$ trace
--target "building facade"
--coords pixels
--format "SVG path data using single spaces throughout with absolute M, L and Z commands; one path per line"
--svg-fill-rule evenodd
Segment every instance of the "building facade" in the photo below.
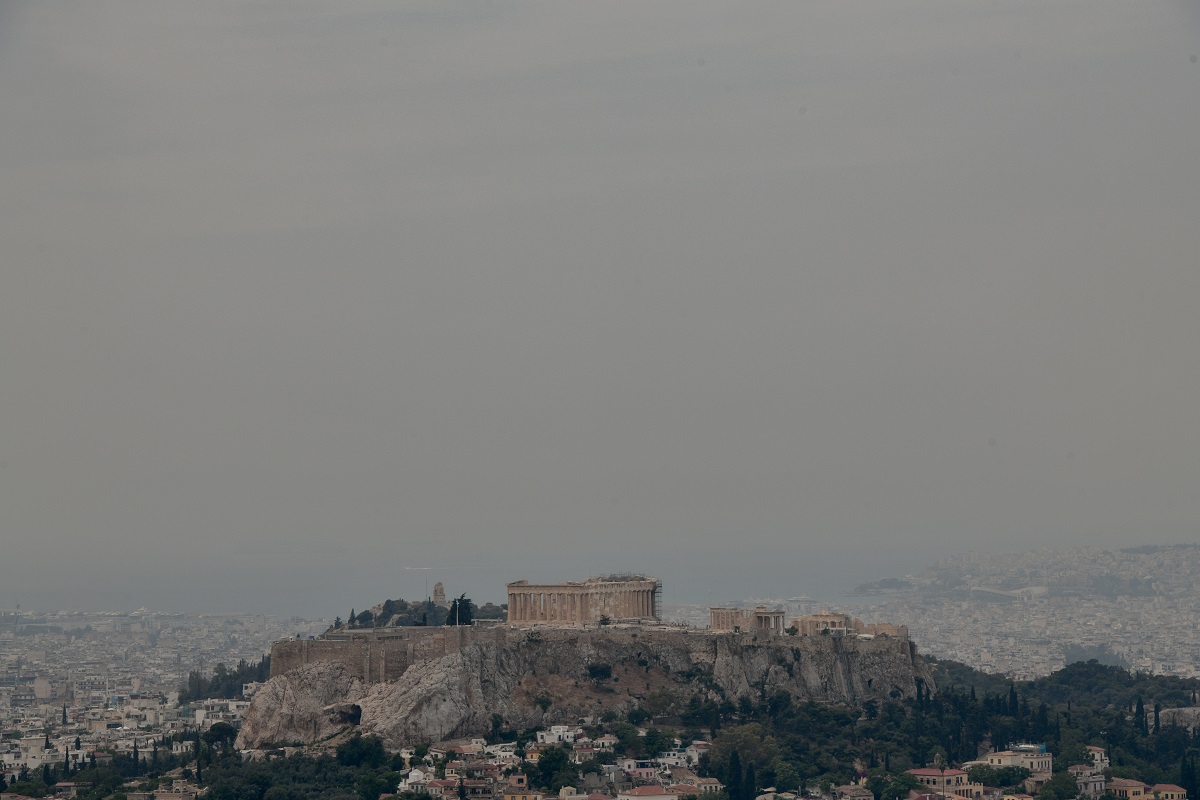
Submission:
M 783 634 L 785 611 L 768 609 L 764 606 L 759 606 L 753 609 L 710 607 L 710 629 L 716 631 L 747 632 L 763 631 L 775 634 Z
M 882 636 L 907 640 L 909 635 L 907 626 L 887 623 L 866 623 L 848 614 L 824 610 L 816 613 L 793 618 L 791 624 L 801 636 L 825 635 L 838 636 L 854 635 L 871 637 Z
M 960 798 L 978 798 L 982 796 L 985 788 L 982 784 L 969 781 L 967 772 L 959 769 L 920 768 L 907 770 L 906 774 L 914 776 L 921 784 L 940 796 L 953 795 Z
M 546 585 L 530 584 L 523 580 L 508 584 L 508 622 L 513 625 L 536 624 L 561 624 L 565 625 L 630 620 L 658 620 L 658 592 L 662 583 L 657 579 L 638 575 L 591 578 L 585 581 Z
M 1051 776 L 1053 767 L 1053 757 L 1044 744 L 1010 744 L 1007 750 L 991 752 L 987 757 L 987 765 L 995 767 L 1021 767 L 1029 770 L 1030 774 L 1024 783 L 1026 791 L 1036 795 Z

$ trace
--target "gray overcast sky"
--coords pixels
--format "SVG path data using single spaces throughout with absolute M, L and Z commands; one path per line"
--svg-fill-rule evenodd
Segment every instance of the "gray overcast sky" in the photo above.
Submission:
M 962 2 L 289 3 L 4 3 L 0 23 L 0 605 L 239 608 L 331 615 L 390 596 L 420 596 L 425 565 L 454 592 L 500 601 L 505 580 L 581 578 L 604 570 L 642 570 L 665 577 L 668 601 L 831 593 L 841 584 L 915 568 L 942 551 L 1200 540 L 1200 5 L 1190 2 Z

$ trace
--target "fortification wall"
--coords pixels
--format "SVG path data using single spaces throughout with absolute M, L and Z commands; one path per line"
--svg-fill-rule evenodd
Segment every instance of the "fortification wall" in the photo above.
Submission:
M 282 675 L 300 666 L 316 663 L 339 663 L 345 667 L 349 675 L 370 683 L 393 681 L 405 673 L 410 666 L 454 653 L 472 643 L 490 640 L 503 635 L 496 627 L 463 627 L 415 627 L 356 632 L 335 638 L 307 640 L 283 640 L 273 644 L 271 650 L 271 677 Z

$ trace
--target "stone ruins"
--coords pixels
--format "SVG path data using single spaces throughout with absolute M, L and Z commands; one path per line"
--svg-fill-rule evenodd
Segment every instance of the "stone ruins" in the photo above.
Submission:
M 658 593 L 661 588 L 661 580 L 637 575 L 594 577 L 581 582 L 569 582 L 561 584 L 535 585 L 523 580 L 507 584 L 508 602 L 508 621 L 509 625 L 547 624 L 570 625 L 608 621 L 658 620 Z
M 785 611 L 768 609 L 764 606 L 759 606 L 753 609 L 710 607 L 710 629 L 716 631 L 748 632 L 763 631 L 783 635 L 785 628 L 784 621 Z

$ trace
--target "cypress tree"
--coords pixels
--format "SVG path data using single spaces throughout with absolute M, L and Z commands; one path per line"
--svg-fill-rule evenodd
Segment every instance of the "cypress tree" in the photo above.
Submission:
M 735 749 L 730 757 L 728 769 L 726 777 L 726 789 L 730 800 L 742 800 L 742 768 L 739 754 Z
M 743 793 L 743 800 L 754 800 L 757 792 L 756 785 L 755 767 L 752 761 L 747 767 L 742 789 Z

